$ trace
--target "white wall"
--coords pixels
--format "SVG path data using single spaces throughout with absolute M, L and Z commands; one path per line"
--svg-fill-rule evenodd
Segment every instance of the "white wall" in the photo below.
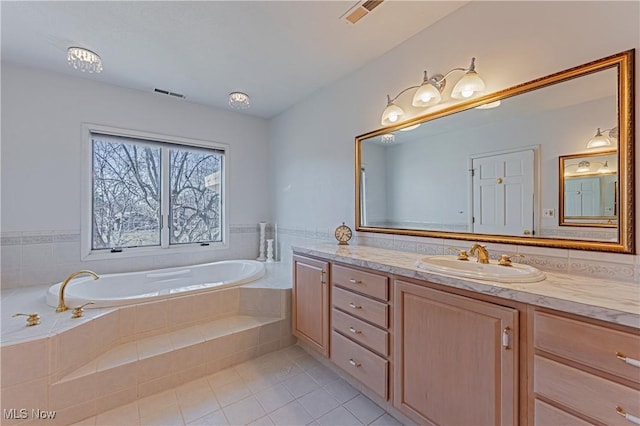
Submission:
M 380 127 L 380 115 L 385 106 L 386 94 L 393 96 L 406 87 L 419 83 L 425 67 L 432 74 L 446 71 L 454 67 L 468 66 L 471 57 L 475 55 L 477 69 L 486 81 L 488 93 L 499 90 L 629 49 L 640 47 L 640 4 L 636 2 L 519 2 L 478 2 L 468 4 L 356 72 L 329 86 L 272 120 L 270 124 L 270 144 L 272 191 L 272 219 L 278 222 L 281 229 L 325 235 L 343 220 L 354 226 L 354 137 Z M 636 264 L 638 260 L 627 255 L 613 255 L 606 258 L 616 262 Z M 636 96 L 636 122 L 640 104 L 640 97 Z M 636 81 L 640 82 L 640 67 L 636 67 Z M 559 253 L 567 258 L 566 251 Z
M 10 65 L 2 64 L 2 168 L 1 172 L 2 230 L 2 286 L 30 285 L 51 282 L 61 279 L 74 269 L 91 267 L 102 273 L 111 271 L 143 269 L 150 267 L 173 266 L 220 258 L 257 256 L 256 222 L 269 219 L 267 135 L 267 121 L 228 111 L 217 110 L 160 95 L 110 86 L 97 82 L 99 75 L 88 78 L 72 77 Z M 118 261 L 80 262 L 79 241 L 81 205 L 81 123 L 90 123 L 188 138 L 226 143 L 230 146 L 227 163 L 229 174 L 227 199 L 231 229 L 230 248 L 199 255 L 141 258 Z

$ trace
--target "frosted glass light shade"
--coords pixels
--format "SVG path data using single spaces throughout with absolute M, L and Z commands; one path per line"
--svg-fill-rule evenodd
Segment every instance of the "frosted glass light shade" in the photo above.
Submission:
M 602 134 L 600 128 L 598 128 L 597 131 L 596 135 L 587 143 L 587 149 L 605 147 L 611 146 L 611 140 L 606 136 Z
M 412 105 L 418 107 L 425 107 L 437 104 L 442 100 L 441 95 L 439 90 L 430 82 L 425 82 L 419 87 L 415 93 L 412 101 Z
M 485 90 L 485 86 L 484 82 L 480 77 L 475 71 L 468 71 L 456 84 L 452 90 L 451 97 L 457 99 L 465 99 L 469 98 L 474 95 Z
M 398 123 L 404 114 L 403 109 L 392 103 L 389 103 L 383 112 L 381 119 L 381 124 L 384 126 L 392 125 Z

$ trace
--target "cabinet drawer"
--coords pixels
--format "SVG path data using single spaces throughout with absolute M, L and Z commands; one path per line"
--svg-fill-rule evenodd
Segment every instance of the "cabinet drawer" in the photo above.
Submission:
M 534 343 L 536 348 L 576 361 L 597 369 L 640 383 L 640 368 L 629 364 L 617 357 L 616 352 L 636 360 L 640 360 L 640 336 L 566 318 L 537 311 L 534 316 Z
M 334 264 L 332 274 L 332 283 L 370 296 L 385 301 L 389 300 L 388 283 L 388 278 L 383 276 L 370 273 Z
M 334 329 L 360 343 L 385 356 L 388 356 L 388 345 L 389 333 L 349 315 L 335 309 L 332 309 L 332 324 Z
M 332 347 L 331 356 L 332 361 L 337 365 L 357 379 L 370 389 L 382 397 L 386 400 L 388 397 L 388 385 L 387 381 L 388 371 L 388 361 L 359 345 L 346 338 L 333 330 L 331 337 L 331 343 Z
M 535 402 L 535 413 L 534 426 L 588 426 L 592 424 L 585 421 L 548 404 L 536 399 Z
M 360 318 L 371 322 L 384 328 L 388 328 L 388 305 L 354 293 L 336 287 L 332 287 L 332 297 L 333 305 L 338 308 Z
M 620 407 L 628 413 L 640 418 L 640 391 L 619 384 L 548 359 L 535 355 L 534 368 L 534 389 L 537 395 L 543 396 L 560 404 L 608 425 L 630 426 L 631 423 L 616 412 L 616 407 Z

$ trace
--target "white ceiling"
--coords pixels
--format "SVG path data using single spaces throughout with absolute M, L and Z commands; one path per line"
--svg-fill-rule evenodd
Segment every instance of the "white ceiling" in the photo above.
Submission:
M 227 96 L 231 91 L 243 91 L 251 95 L 251 108 L 245 113 L 269 119 L 294 105 L 324 86 L 356 70 L 468 2 L 466 1 L 386 1 L 355 25 L 349 24 L 340 18 L 356 1 L 102 1 L 4 1 L 0 2 L 2 62 L 20 64 L 149 92 L 158 88 L 186 95 L 187 101 L 228 109 Z M 70 46 L 84 47 L 99 53 L 105 70 L 99 75 L 85 75 L 66 64 L 66 49 Z

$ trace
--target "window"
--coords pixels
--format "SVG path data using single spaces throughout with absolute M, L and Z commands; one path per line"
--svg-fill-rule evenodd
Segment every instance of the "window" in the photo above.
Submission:
M 85 254 L 132 252 L 158 253 L 157 249 L 164 249 L 174 247 L 224 245 L 224 164 L 226 147 L 218 144 L 209 144 L 177 138 L 130 132 L 93 126 L 87 128 L 90 150 L 90 207 L 89 220 L 84 222 L 83 236 L 90 233 L 88 244 L 83 244 Z

